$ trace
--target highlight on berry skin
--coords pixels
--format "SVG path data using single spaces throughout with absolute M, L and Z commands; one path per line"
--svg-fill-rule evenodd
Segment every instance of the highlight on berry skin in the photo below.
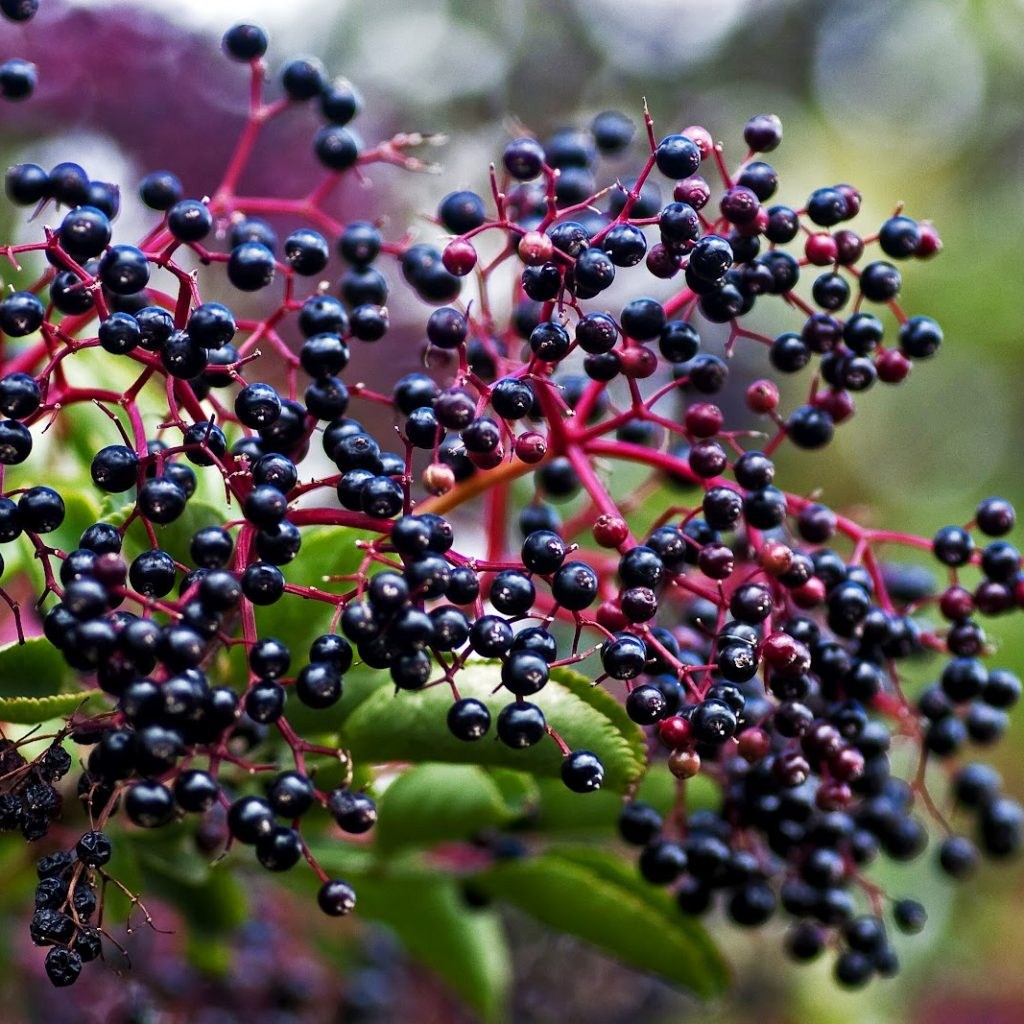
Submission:
M 205 879 L 260 870 L 292 877 L 327 919 L 375 913 L 399 850 L 476 905 L 510 902 L 554 863 L 577 885 L 610 886 L 624 905 L 649 903 L 653 886 L 672 894 L 668 924 L 720 962 L 707 930 L 764 927 L 795 964 L 827 958 L 837 985 L 854 989 L 899 973 L 894 937 L 926 928 L 927 895 L 884 888 L 885 863 L 927 858 L 958 883 L 1020 850 L 1024 812 L 987 756 L 1008 730 L 1022 687 L 989 635 L 989 620 L 1020 611 L 1024 589 L 1013 504 L 992 494 L 924 537 L 830 506 L 825 449 L 871 414 L 879 390 L 912 385 L 944 347 L 943 326 L 900 294 L 943 247 L 937 229 L 908 205 L 866 224 L 855 184 L 825 181 L 808 194 L 787 194 L 784 125 L 773 113 L 756 113 L 743 125 L 688 125 L 680 112 L 612 111 L 539 139 L 525 128 L 492 155 L 489 191 L 448 191 L 417 235 L 375 211 L 339 216 L 338 190 L 391 167 L 428 171 L 434 137 L 409 133 L 379 140 L 357 129 L 365 101 L 356 87 L 308 55 L 267 64 L 267 33 L 244 22 L 224 34 L 221 57 L 235 65 L 249 118 L 220 179 L 184 187 L 173 166 L 142 168 L 137 181 L 99 182 L 78 161 L 15 164 L 4 175 L 7 211 L 33 238 L 1 249 L 13 283 L 0 300 L 0 609 L 17 639 L 0 651 L 0 678 L 21 671 L 25 689 L 0 701 L 0 828 L 29 842 L 39 878 L 25 921 L 53 986 L 68 986 L 118 951 L 102 909 L 111 892 L 135 921 L 160 926 L 134 857 L 158 840 L 197 856 Z M 250 195 L 241 187 L 268 122 L 309 115 L 318 182 L 307 195 Z M 611 808 L 593 847 L 559 862 L 558 814 L 587 815 L 586 804 Z M 421 359 L 379 390 L 364 383 L 365 354 L 397 367 L 398 334 L 415 332 Z M 31 103 L 37 68 L 13 57 L 0 65 L 0 97 Z M 125 237 L 118 213 L 131 193 L 149 216 L 143 237 Z M 801 459 L 824 475 L 818 492 L 786 480 Z M 6 19 L 29 21 L 36 2 L 0 0 Z M 58 446 L 77 452 L 77 469 L 53 471 Z

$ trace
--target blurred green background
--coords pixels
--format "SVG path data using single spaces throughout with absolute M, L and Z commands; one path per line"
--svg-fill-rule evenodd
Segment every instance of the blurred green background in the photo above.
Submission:
M 234 20 L 254 20 L 271 30 L 270 66 L 297 52 L 313 53 L 358 84 L 367 99 L 364 134 L 403 129 L 447 132 L 440 177 L 385 177 L 370 201 L 388 209 L 392 237 L 457 186 L 485 190 L 487 165 L 520 125 L 541 135 L 615 106 L 639 118 L 645 97 L 661 134 L 704 123 L 734 161 L 742 157 L 741 126 L 755 112 L 776 112 L 786 126 L 783 146 L 770 157 L 782 176 L 779 200 L 798 207 L 814 187 L 849 180 L 864 192 L 863 212 L 854 226 L 868 234 L 902 201 L 909 216 L 935 221 L 946 247 L 934 261 L 907 266 L 903 299 L 907 312 L 933 315 L 945 328 L 946 344 L 935 362 L 921 362 L 901 388 L 876 388 L 858 399 L 860 414 L 824 452 L 800 456 L 783 477 L 792 490 L 820 492 L 833 507 L 871 506 L 871 521 L 929 535 L 943 523 L 969 521 L 978 498 L 998 493 L 1024 505 L 1022 267 L 1017 249 L 1024 214 L 1024 3 L 1019 0 L 448 0 L 292 0 L 284 4 L 218 0 L 213 4 L 138 4 L 118 7 L 125 32 L 138 17 L 191 59 L 174 63 L 153 52 L 136 61 L 134 107 L 141 122 L 176 124 L 166 76 L 224 112 L 238 113 L 245 93 L 217 53 L 217 37 Z M 1024 1019 L 1024 978 L 1019 969 L 1024 871 L 1019 864 L 991 866 L 956 894 L 924 857 L 885 876 L 888 891 L 921 896 L 933 915 L 926 934 L 899 947 L 906 966 L 900 977 L 851 996 L 837 992 L 825 965 L 797 971 L 778 957 L 779 929 L 740 937 L 723 922 L 712 924 L 736 970 L 735 994 L 722 1004 L 705 1009 L 516 919 L 517 1021 L 808 1021 L 1018 1022 Z M 87 155 L 130 181 L 142 170 L 138 128 L 112 116 L 101 95 L 83 98 L 73 73 L 86 41 L 60 37 L 68 7 L 45 0 L 38 20 L 24 37 L 5 25 L 0 35 L 4 55 L 35 54 L 48 118 L 0 122 L 0 159 L 38 159 L 37 133 L 75 122 Z M 386 970 L 383 988 L 409 986 L 418 999 L 376 1015 L 338 1009 L 326 994 L 316 1010 L 286 1009 L 250 1020 L 455 1020 L 459 1013 L 381 937 L 358 937 L 361 971 Z M 1024 671 L 1024 632 L 1016 620 L 1001 619 L 987 627 L 1003 664 Z M 1024 794 L 1024 737 L 1018 727 L 994 754 L 1011 793 Z M 46 1002 L 34 1006 L 16 958 L 6 970 L 5 988 L 16 997 L 3 1021 L 44 1019 Z M 147 1021 L 234 1020 L 226 1008 L 199 1018 L 179 1015 L 170 981 Z M 148 158 L 174 168 L 174 142 L 153 138 Z M 765 311 L 766 333 L 794 324 Z M 108 5 L 93 1 L 80 5 L 99 17 Z M 386 946 L 366 960 L 365 944 Z M 21 927 L 20 918 L 7 917 L 5 931 Z

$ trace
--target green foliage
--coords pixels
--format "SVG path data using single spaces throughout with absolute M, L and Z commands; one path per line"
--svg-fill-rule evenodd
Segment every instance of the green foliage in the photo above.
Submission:
M 644 882 L 633 868 L 611 853 L 594 848 L 573 846 L 552 849 L 540 855 L 505 862 L 473 877 L 473 884 L 492 896 L 513 905 L 555 929 L 582 938 L 615 957 L 642 970 L 652 972 L 706 999 L 721 994 L 728 984 L 728 969 L 700 923 L 679 913 L 669 894 Z
M 562 758 L 555 744 L 546 741 L 525 750 L 513 750 L 490 736 L 472 744 L 457 740 L 446 727 L 445 716 L 452 697 L 446 686 L 397 694 L 388 676 L 378 672 L 372 681 L 362 679 L 343 696 L 341 730 L 343 742 L 357 760 L 418 761 L 430 760 L 494 766 L 530 772 L 540 776 L 558 776 Z M 543 707 L 548 721 L 573 749 L 587 748 L 599 754 L 606 768 L 605 787 L 620 792 L 641 776 L 644 766 L 643 734 L 613 698 L 574 670 L 555 668 L 543 692 Z M 488 705 L 494 717 L 508 701 L 507 693 L 494 694 L 499 682 L 497 662 L 470 662 L 459 674 L 459 691 L 462 696 L 476 697 Z
M 472 909 L 463 898 L 459 881 L 445 870 L 431 870 L 410 862 L 383 863 L 342 845 L 320 843 L 312 849 L 326 871 L 347 879 L 358 892 L 358 915 L 388 925 L 414 957 L 437 974 L 489 1024 L 506 1020 L 504 1010 L 510 977 L 510 958 L 500 920 L 494 911 Z

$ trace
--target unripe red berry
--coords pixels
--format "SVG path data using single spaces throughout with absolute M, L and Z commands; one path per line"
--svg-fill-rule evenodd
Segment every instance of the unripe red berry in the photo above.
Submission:
M 858 262 L 864 251 L 864 242 L 859 234 L 849 229 L 843 229 L 836 232 L 833 237 L 837 247 L 837 260 L 841 265 L 849 266 Z
M 853 186 L 848 184 L 840 184 L 835 187 L 843 196 L 846 203 L 846 218 L 849 219 L 857 215 L 860 210 L 862 198 L 861 192 Z
M 702 160 L 707 159 L 712 153 L 714 149 L 714 141 L 709 131 L 704 127 L 695 125 L 691 125 L 683 130 L 682 134 L 691 140 L 697 146 L 700 151 Z
M 811 665 L 811 654 L 805 645 L 786 633 L 780 631 L 771 634 L 763 641 L 761 655 L 766 665 L 775 673 L 789 677 L 797 677 L 808 671 Z
M 701 758 L 695 751 L 684 749 L 676 749 L 671 752 L 667 760 L 668 767 L 673 776 L 683 780 L 692 778 L 699 773 L 701 765 Z
M 517 437 L 515 443 L 515 454 L 522 461 L 528 464 L 536 464 L 544 458 L 547 452 L 547 439 L 542 435 L 535 432 L 526 432 Z
M 746 404 L 751 411 L 758 414 L 767 414 L 777 409 L 780 398 L 778 387 L 773 381 L 763 379 L 755 381 L 749 385 L 746 391 Z
M 865 764 L 864 755 L 854 747 L 844 747 L 829 760 L 829 770 L 834 777 L 843 782 L 850 782 L 863 775 Z
M 523 235 L 519 242 L 518 253 L 523 262 L 529 266 L 539 266 L 551 259 L 554 251 L 554 246 L 550 237 L 544 233 L 537 231 L 529 231 Z
M 813 404 L 829 414 L 833 421 L 838 424 L 844 421 L 854 414 L 855 408 L 853 397 L 848 391 L 839 389 L 826 389 L 817 393 L 813 400 Z
M 675 276 L 680 270 L 680 258 L 660 242 L 649 249 L 645 259 L 645 265 L 652 275 L 660 279 L 669 279 Z
M 945 618 L 952 621 L 956 621 L 967 618 L 974 612 L 975 608 L 973 595 L 965 588 L 958 586 L 950 586 L 942 595 L 939 603 L 940 611 Z
M 619 351 L 621 370 L 626 377 L 637 379 L 644 379 L 653 375 L 658 367 L 658 357 L 652 350 L 642 345 L 634 345 Z
M 693 437 L 704 438 L 713 437 L 719 433 L 724 421 L 724 416 L 720 408 L 713 403 L 701 402 L 690 406 L 686 411 L 684 419 L 684 427 Z
M 775 576 L 779 576 L 787 572 L 792 565 L 794 554 L 791 548 L 781 542 L 773 541 L 763 545 L 758 554 L 758 562 L 765 570 Z
M 752 727 L 745 730 L 738 735 L 738 753 L 743 759 L 752 764 L 760 762 L 771 751 L 771 740 L 767 732 L 760 728 Z
M 592 528 L 592 534 L 597 544 L 606 548 L 618 548 L 627 538 L 629 534 L 629 528 L 624 519 L 608 514 L 602 514 L 597 518 Z
M 617 601 L 609 599 L 602 602 L 598 607 L 595 615 L 595 619 L 599 625 L 612 632 L 621 631 L 630 625 L 629 619 L 625 615 Z
M 813 577 L 803 585 L 791 591 L 791 596 L 795 604 L 802 609 L 812 608 L 822 603 L 825 597 L 826 591 L 825 583 L 817 577 Z
M 450 466 L 440 463 L 434 463 L 424 469 L 422 475 L 422 482 L 425 490 L 431 495 L 438 496 L 448 493 L 455 485 L 455 474 Z
M 805 242 L 805 254 L 809 262 L 817 266 L 825 266 L 835 263 L 838 257 L 838 246 L 834 237 L 826 231 L 810 235 Z
M 876 357 L 875 364 L 879 378 L 883 383 L 896 384 L 901 382 L 909 375 L 912 365 L 911 361 L 902 353 L 896 349 L 887 349 L 879 352 Z
M 935 228 L 929 221 L 919 222 L 919 241 L 914 253 L 914 257 L 925 259 L 935 255 L 942 250 L 942 241 Z
M 657 726 L 660 738 L 669 748 L 676 749 L 684 747 L 691 742 L 692 734 L 692 729 L 689 721 L 679 716 L 673 716 L 660 721 Z
M 687 203 L 696 210 L 702 209 L 711 198 L 711 189 L 707 181 L 699 175 L 694 175 L 676 182 L 673 193 L 675 201 Z
M 820 810 L 828 812 L 841 810 L 848 806 L 852 800 L 853 796 L 851 788 L 844 782 L 826 780 L 821 783 L 815 795 L 815 803 Z
M 505 456 L 504 446 L 500 443 L 493 449 L 486 452 L 467 452 L 468 456 L 473 465 L 480 469 L 486 470 L 496 468 L 503 460 Z
M 445 248 L 442 253 L 442 262 L 446 270 L 453 275 L 461 277 L 470 273 L 476 265 L 478 257 L 475 247 L 466 239 L 454 239 Z

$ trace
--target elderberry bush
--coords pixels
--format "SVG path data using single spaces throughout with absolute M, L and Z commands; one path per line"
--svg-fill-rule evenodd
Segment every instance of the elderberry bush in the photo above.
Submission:
M 333 211 L 337 188 L 388 163 L 412 172 L 430 167 L 415 151 L 437 139 L 411 133 L 369 143 L 353 128 L 364 103 L 356 88 L 308 57 L 291 58 L 267 81 L 265 33 L 242 23 L 223 36 L 224 56 L 250 69 L 249 119 L 221 178 L 188 195 L 172 169 L 152 168 L 138 182 L 97 182 L 75 161 L 9 167 L 4 192 L 39 237 L 0 249 L 12 287 L 0 301 L 0 594 L 19 639 L 0 652 L 0 719 L 13 725 L 0 747 L 0 827 L 36 844 L 38 884 L 27 926 L 54 986 L 69 985 L 113 943 L 99 915 L 108 892 L 145 917 L 149 832 L 207 862 L 229 851 L 211 885 L 255 865 L 289 877 L 328 918 L 359 913 L 361 886 L 371 891 L 369 916 L 402 920 L 388 893 L 419 917 L 509 902 L 707 996 L 723 985 L 722 960 L 697 919 L 718 910 L 738 927 L 766 926 L 798 963 L 829 955 L 838 984 L 852 988 L 899 972 L 891 933 L 921 931 L 927 911 L 915 894 L 888 893 L 872 879 L 875 862 L 930 856 L 956 881 L 1019 850 L 1024 813 L 983 755 L 1005 732 L 1022 683 L 990 654 L 982 621 L 1024 605 L 1013 506 L 990 496 L 929 538 L 866 524 L 785 487 L 775 452 L 823 449 L 877 388 L 899 385 L 944 343 L 938 322 L 900 305 L 901 280 L 942 248 L 936 228 L 899 210 L 880 225 L 855 226 L 862 195 L 844 182 L 783 201 L 773 155 L 783 140 L 777 116 L 752 116 L 735 146 L 692 124 L 661 134 L 650 114 L 601 113 L 588 127 L 512 139 L 494 161 L 489 196 L 458 190 L 439 199 L 430 242 Z M 320 122 L 309 141 L 321 178 L 307 195 L 248 195 L 241 186 L 266 122 L 314 106 Z M 372 390 L 349 365 L 395 358 L 392 309 L 410 309 L 423 369 Z M 604 845 L 559 846 L 557 829 L 612 793 L 613 813 L 595 833 Z M 152 216 L 143 238 L 118 237 L 121 189 L 134 191 Z M 582 888 L 608 927 L 559 914 L 559 893 Z M 791 329 L 769 336 L 758 327 L 764 305 L 788 315 Z M 931 552 L 937 574 L 902 561 L 901 550 Z M 450 903 L 419 905 L 425 887 L 444 884 Z M 611 160 L 634 160 L 632 178 L 610 173 Z

